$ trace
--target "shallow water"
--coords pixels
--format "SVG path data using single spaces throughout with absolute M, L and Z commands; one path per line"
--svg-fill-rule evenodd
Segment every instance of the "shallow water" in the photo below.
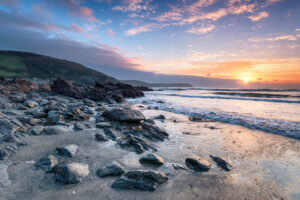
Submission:
M 300 138 L 300 91 L 266 90 L 232 90 L 188 88 L 179 90 L 173 89 L 158 90 L 151 92 L 147 92 L 145 97 L 132 101 L 146 104 L 150 107 L 188 115 L 194 115 L 223 122 L 241 125 L 246 127 L 291 137 Z M 228 93 L 226 94 L 220 94 L 217 92 Z

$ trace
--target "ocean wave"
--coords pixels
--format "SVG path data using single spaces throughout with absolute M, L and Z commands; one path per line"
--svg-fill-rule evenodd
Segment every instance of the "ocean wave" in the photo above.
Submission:
M 241 100 L 258 101 L 270 102 L 283 103 L 293 103 L 300 104 L 300 100 L 292 100 L 274 99 L 256 98 L 238 97 L 230 97 L 212 96 L 208 96 L 200 95 L 202 96 L 196 95 L 190 95 L 172 94 L 157 94 L 155 95 L 169 96 L 173 96 L 187 98 L 197 98 L 214 99 L 220 99 L 237 100 Z
M 248 97 L 252 97 L 269 98 L 300 98 L 300 96 L 296 96 L 285 94 L 281 94 L 265 93 L 248 92 L 214 92 L 214 94 L 221 95 L 235 96 Z
M 252 129 L 260 130 L 262 131 L 280 135 L 293 138 L 300 139 L 300 122 L 288 121 L 281 120 L 275 119 L 269 119 L 247 115 L 243 115 L 235 113 L 228 113 L 220 111 L 218 112 L 213 112 L 209 110 L 202 109 L 196 110 L 187 108 L 173 105 L 166 103 L 157 103 L 157 100 L 152 100 L 146 99 L 146 103 L 149 107 L 157 109 L 185 115 L 198 117 L 204 119 L 216 121 L 243 126 Z
M 245 89 L 235 88 L 231 89 L 221 88 L 200 88 L 196 87 L 178 88 L 171 88 L 165 87 L 167 88 L 153 88 L 158 91 L 171 90 L 179 91 L 184 90 L 197 90 L 218 91 L 227 91 L 240 92 L 238 91 L 245 92 L 300 92 L 300 89 Z

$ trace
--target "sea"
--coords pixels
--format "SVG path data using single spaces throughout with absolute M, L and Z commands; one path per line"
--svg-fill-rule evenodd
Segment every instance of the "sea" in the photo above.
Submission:
M 194 88 L 154 88 L 155 91 L 145 92 L 145 97 L 129 100 L 135 103 L 144 104 L 153 109 L 157 109 L 190 116 L 194 116 L 203 119 L 239 125 L 252 129 L 256 129 L 270 133 L 300 139 L 300 90 L 286 90 L 264 89 L 213 89 L 192 87 Z

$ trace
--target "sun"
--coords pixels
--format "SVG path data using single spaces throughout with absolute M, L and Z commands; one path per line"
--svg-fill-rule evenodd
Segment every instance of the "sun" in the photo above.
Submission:
M 249 78 L 248 77 L 244 77 L 240 79 L 245 83 L 248 83 L 249 82 Z

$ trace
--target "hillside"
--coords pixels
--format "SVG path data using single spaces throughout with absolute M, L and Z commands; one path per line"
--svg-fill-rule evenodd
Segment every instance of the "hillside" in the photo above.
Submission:
M 141 81 L 135 80 L 122 80 L 122 82 L 135 86 L 153 87 L 194 87 L 191 84 L 187 83 L 149 83 Z
M 69 80 L 77 81 L 79 80 L 87 82 L 96 81 L 102 84 L 109 81 L 115 83 L 119 81 L 115 79 L 95 70 L 86 67 L 80 64 L 72 62 L 65 60 L 58 59 L 50 57 L 27 52 L 7 51 L 0 51 L 0 76 L 13 77 L 26 77 L 31 78 L 35 77 L 37 78 L 46 79 L 63 78 Z

